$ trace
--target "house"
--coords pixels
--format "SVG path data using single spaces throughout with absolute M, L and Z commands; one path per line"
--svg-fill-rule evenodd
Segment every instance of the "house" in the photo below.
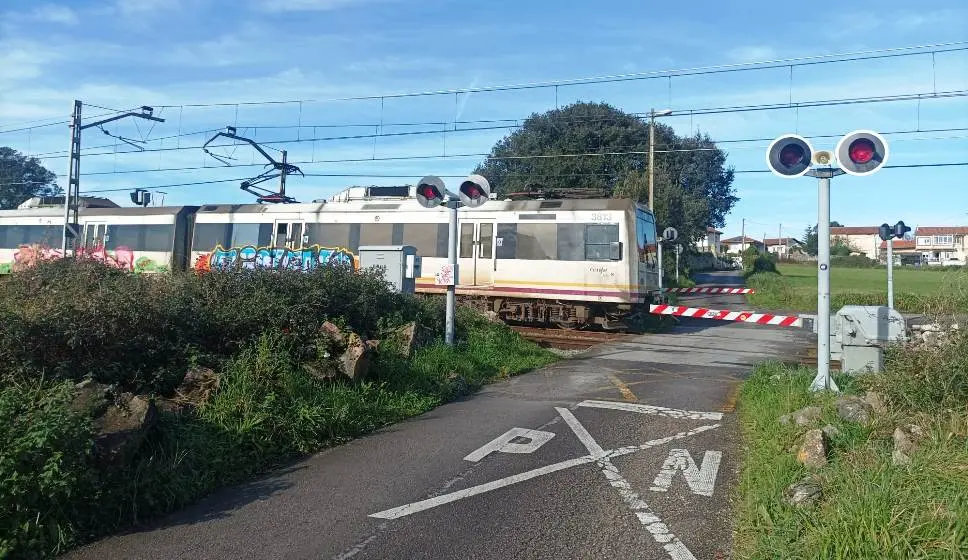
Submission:
M 788 238 L 768 238 L 764 239 L 766 248 L 768 252 L 782 258 L 788 257 L 793 250 L 803 247 L 803 243 L 794 238 L 786 237 Z
M 764 252 L 764 247 L 763 242 L 747 236 L 747 237 L 738 236 L 721 241 L 724 253 L 740 253 L 751 246 L 757 248 L 757 251 Z
M 860 253 L 873 260 L 877 260 L 879 256 L 881 240 L 879 236 L 879 226 L 862 227 L 830 227 L 831 242 L 831 246 L 841 244 L 849 247 L 853 253 Z
M 706 236 L 697 242 L 697 248 L 699 252 L 707 252 L 719 256 L 720 250 L 722 232 L 712 227 L 706 227 Z
M 921 255 L 916 247 L 916 243 L 914 239 L 895 239 L 893 242 L 893 254 L 895 264 L 910 265 L 920 264 L 921 260 Z M 882 241 L 880 246 L 879 261 L 883 263 L 887 262 L 887 241 Z
M 931 265 L 965 265 L 968 261 L 968 227 L 960 226 L 956 227 L 918 227 L 915 232 L 916 248 L 921 255 L 922 262 Z

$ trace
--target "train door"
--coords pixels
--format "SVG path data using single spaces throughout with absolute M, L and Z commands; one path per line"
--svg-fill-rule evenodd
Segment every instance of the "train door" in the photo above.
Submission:
M 94 222 L 89 222 L 84 225 L 83 247 L 88 250 L 101 249 L 105 248 L 105 241 L 107 224 Z
M 288 220 L 276 220 L 274 228 L 274 233 L 273 246 L 277 248 L 300 249 L 303 247 L 305 238 L 305 229 L 303 220 L 294 221 Z
M 495 222 L 491 220 L 483 220 L 478 222 L 462 222 L 460 229 L 459 264 L 459 284 L 470 286 L 489 286 L 493 284 L 495 263 L 494 241 L 495 235 Z

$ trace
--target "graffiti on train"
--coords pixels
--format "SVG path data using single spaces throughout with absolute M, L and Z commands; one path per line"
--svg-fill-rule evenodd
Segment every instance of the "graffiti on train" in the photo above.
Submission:
M 322 266 L 351 266 L 358 269 L 358 261 L 351 251 L 343 248 L 314 245 L 300 249 L 291 249 L 283 247 L 260 247 L 250 246 L 227 248 L 219 246 L 212 251 L 198 256 L 194 265 L 194 270 L 205 272 L 214 270 L 219 271 L 249 269 L 295 270 L 310 271 Z
M 99 262 L 112 267 L 135 272 L 166 272 L 169 267 L 156 263 L 153 259 L 144 256 L 136 260 L 134 251 L 127 247 L 121 246 L 109 251 L 102 245 L 95 247 L 80 247 L 76 249 L 75 255 L 78 260 L 86 260 Z M 21 245 L 13 253 L 13 262 L 0 263 L 0 275 L 27 269 L 41 262 L 55 260 L 64 256 L 61 250 L 41 244 Z

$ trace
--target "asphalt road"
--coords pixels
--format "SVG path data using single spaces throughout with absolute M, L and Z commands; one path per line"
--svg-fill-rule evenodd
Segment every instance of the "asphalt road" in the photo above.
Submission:
M 599 347 L 545 369 L 489 386 L 475 395 L 342 446 L 324 451 L 258 480 L 221 491 L 149 529 L 109 538 L 68 555 L 72 559 L 140 558 L 268 558 L 401 559 L 728 558 L 731 545 L 729 496 L 738 474 L 739 435 L 733 410 L 738 382 L 756 362 L 772 357 L 792 359 L 809 341 L 803 330 L 687 319 L 673 333 L 643 336 Z M 722 308 L 745 308 L 743 296 L 707 296 L 681 300 Z M 721 285 L 738 283 L 738 276 L 720 272 L 703 279 Z

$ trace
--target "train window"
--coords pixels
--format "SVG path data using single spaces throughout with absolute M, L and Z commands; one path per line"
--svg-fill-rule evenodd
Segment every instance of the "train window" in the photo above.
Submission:
M 196 223 L 194 230 L 194 236 L 192 248 L 195 251 L 209 251 L 218 246 L 225 248 L 249 246 L 267 246 L 271 243 L 273 224 L 269 223 L 232 224 L 228 223 Z
M 332 248 L 349 248 L 350 236 L 351 227 L 355 224 L 336 224 L 310 223 L 306 225 L 306 230 L 309 237 L 309 243 L 315 245 Z
M 585 224 L 558 224 L 557 228 L 557 259 L 567 261 L 578 261 L 585 260 Z
M 15 249 L 22 245 L 29 245 L 34 244 L 50 246 L 60 246 L 62 239 L 63 231 L 62 226 L 44 225 L 4 225 L 0 227 L 0 248 Z
M 437 250 L 436 257 L 445 258 L 448 256 L 449 232 L 449 224 L 437 224 Z
M 619 242 L 619 228 L 618 224 L 606 224 L 602 225 L 594 224 L 587 224 L 585 232 L 585 260 L 592 261 L 607 261 L 612 260 L 610 247 L 612 242 Z
M 460 226 L 459 253 L 459 258 L 469 258 L 473 257 L 473 247 L 474 223 L 462 223 Z
M 478 258 L 488 259 L 492 258 L 492 250 L 494 227 L 493 223 L 487 222 L 482 222 L 479 227 L 479 241 L 480 245 Z
M 363 246 L 374 245 L 388 245 L 392 244 L 393 232 L 393 224 L 372 223 L 360 224 L 359 245 Z
M 174 224 L 125 224 L 123 225 L 108 225 L 105 246 L 109 250 L 114 250 L 121 246 L 137 251 L 149 251 L 170 252 L 173 248 Z
M 430 257 L 446 257 L 446 228 L 444 231 L 444 246 L 443 255 L 438 254 L 439 248 L 438 237 L 441 224 L 429 224 L 409 223 L 407 224 L 400 224 L 402 227 L 402 244 L 415 247 L 418 255 Z
M 496 248 L 496 259 L 515 259 L 517 241 L 517 223 L 505 224 L 497 223 Z
M 557 256 L 557 224 L 519 223 L 517 230 L 517 245 L 516 258 L 527 260 L 555 260 Z

